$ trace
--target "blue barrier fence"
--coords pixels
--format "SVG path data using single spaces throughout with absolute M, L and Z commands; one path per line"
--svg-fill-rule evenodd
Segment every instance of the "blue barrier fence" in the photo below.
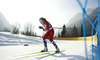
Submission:
M 82 21 L 83 22 L 83 34 L 84 34 L 85 54 L 86 55 L 86 60 L 90 60 L 88 59 L 88 53 L 87 53 L 87 41 L 86 41 L 86 25 L 85 25 L 85 15 L 88 20 L 91 23 L 92 26 L 92 32 L 91 32 L 92 39 L 91 42 L 92 42 L 92 45 L 91 46 L 92 46 L 92 60 L 100 60 L 100 37 L 99 37 L 100 36 L 100 0 L 98 0 L 98 16 L 94 23 L 91 20 L 85 10 L 87 5 L 88 0 L 85 0 L 85 3 L 83 7 L 81 3 L 80 0 L 77 0 L 77 1 L 83 12 L 83 20 Z M 93 31 L 95 30 L 98 35 L 98 43 L 99 45 L 94 48 L 93 48 L 94 46 L 93 46 Z M 95 27 L 96 23 L 99 23 L 97 25 L 98 26 L 98 31 L 97 28 Z M 94 50 L 96 51 L 94 52 Z M 94 58 L 94 57 L 96 57 Z M 95 53 L 95 54 L 94 54 Z

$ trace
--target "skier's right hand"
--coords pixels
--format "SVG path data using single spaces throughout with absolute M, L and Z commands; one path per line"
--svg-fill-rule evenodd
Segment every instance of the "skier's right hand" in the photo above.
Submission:
M 43 31 L 47 31 L 47 29 L 43 29 Z

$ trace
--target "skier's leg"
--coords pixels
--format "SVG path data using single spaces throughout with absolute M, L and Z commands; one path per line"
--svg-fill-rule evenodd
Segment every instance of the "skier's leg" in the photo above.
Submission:
M 47 41 L 46 40 L 48 37 L 49 36 L 48 33 L 46 33 L 43 38 L 44 48 L 41 52 L 49 51 L 48 50 L 47 45 Z
M 56 50 L 56 52 L 59 52 L 60 50 L 56 44 L 55 41 L 51 40 L 53 41 L 49 41 L 55 46 Z
M 44 46 L 44 50 L 47 51 L 48 51 L 47 44 L 47 43 L 46 39 L 43 39 Z
M 54 41 L 53 42 L 54 30 L 51 30 L 49 38 L 50 42 L 55 46 L 56 50 L 56 52 L 59 52 L 60 51 L 58 47 Z

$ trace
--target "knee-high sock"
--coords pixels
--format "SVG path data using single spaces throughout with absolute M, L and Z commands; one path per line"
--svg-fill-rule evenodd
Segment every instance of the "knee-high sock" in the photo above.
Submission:
M 53 45 L 54 45 L 57 50 L 58 48 L 58 47 L 54 41 L 53 40 L 51 41 Z
M 44 38 L 43 40 L 45 49 L 46 47 L 47 49 L 47 42 Z
M 60 51 L 58 47 L 54 41 L 53 40 L 51 41 L 52 43 L 55 47 L 57 51 Z

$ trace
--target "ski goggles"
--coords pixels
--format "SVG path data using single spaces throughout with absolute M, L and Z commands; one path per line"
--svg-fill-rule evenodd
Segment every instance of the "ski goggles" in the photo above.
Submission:
M 42 22 L 42 20 L 38 20 L 41 22 Z

